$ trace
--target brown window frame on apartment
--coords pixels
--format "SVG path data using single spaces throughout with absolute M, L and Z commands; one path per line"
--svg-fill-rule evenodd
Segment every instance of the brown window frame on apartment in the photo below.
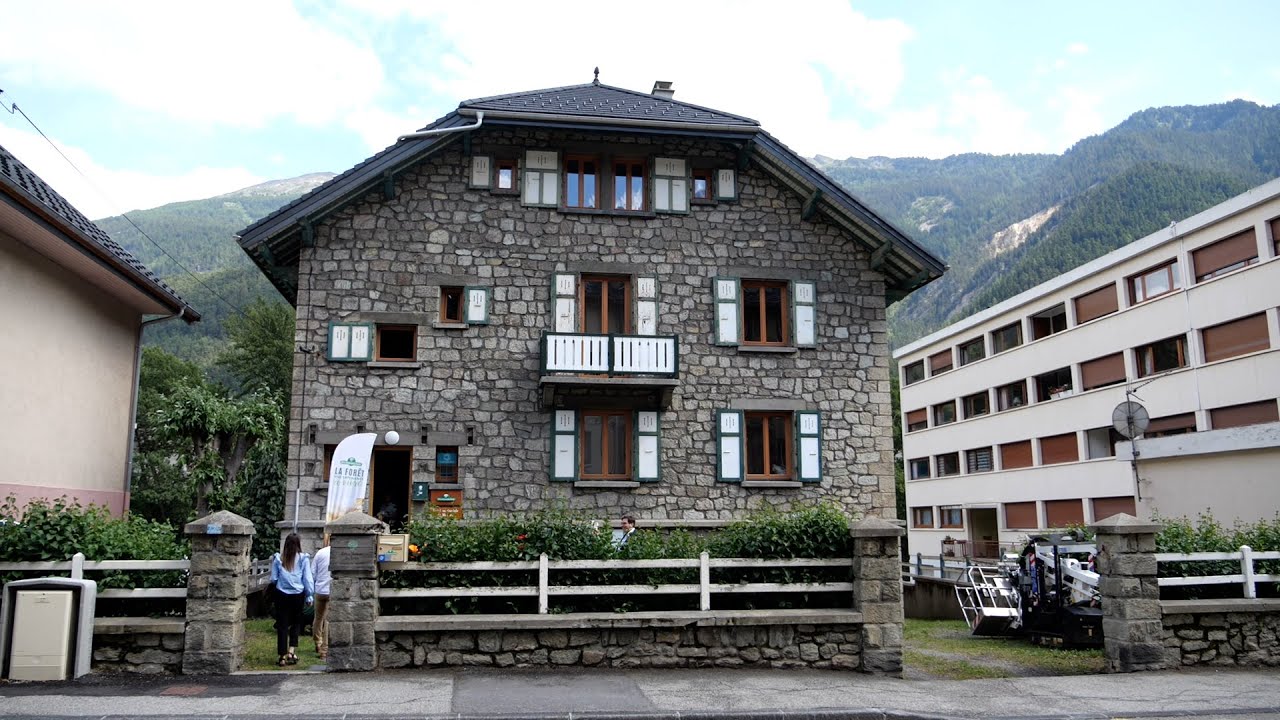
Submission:
M 912 517 L 912 528 L 935 528 L 932 506 L 911 507 Z
M 961 398 L 961 403 L 964 412 L 963 415 L 965 419 L 984 416 L 990 414 L 991 410 L 990 396 L 988 391 L 984 391 Z M 980 412 L 976 412 L 974 401 L 980 398 L 983 404 L 982 408 Z
M 1184 335 L 1178 335 L 1153 342 L 1134 349 L 1135 361 L 1137 376 L 1141 378 L 1174 370 L 1187 367 L 1189 363 L 1186 350 L 1186 339 Z M 1176 364 L 1170 365 L 1169 360 Z M 1173 342 L 1172 346 L 1166 345 Z
M 623 212 L 643 212 L 648 210 L 648 193 L 649 189 L 647 175 L 648 161 L 642 158 L 622 156 L 610 159 L 611 197 L 611 206 L 614 211 Z M 625 185 L 624 203 L 623 207 L 618 207 L 618 182 L 621 177 Z M 633 184 L 638 179 L 640 184 L 639 208 L 632 206 L 635 201 Z M 620 176 L 618 172 L 620 165 L 624 171 Z
M 960 366 L 964 366 L 985 358 L 985 337 L 978 337 L 957 346 L 957 354 Z M 976 355 L 970 352 L 975 346 L 977 349 Z
M 996 394 L 996 407 L 998 412 L 1006 411 L 1022 407 L 1029 405 L 1029 400 L 1026 380 L 1021 380 L 995 388 Z M 1013 404 L 1012 399 L 1012 394 L 1005 391 L 1010 391 L 1015 388 L 1021 388 L 1022 396 L 1022 402 L 1017 404 Z
M 950 424 L 956 422 L 959 418 L 957 411 L 956 402 L 952 400 L 932 406 L 932 423 L 934 427 Z M 940 419 L 940 415 L 944 413 L 949 406 L 950 412 L 950 420 Z
M 1111 283 L 1102 287 L 1073 299 L 1075 306 L 1077 325 L 1117 312 L 1119 308 L 1119 300 L 1115 284 Z
M 1024 502 L 1003 503 L 1005 529 L 1036 529 L 1039 525 L 1036 501 L 1022 501 Z M 1027 522 L 1028 510 L 1030 522 Z
M 986 446 L 965 451 L 966 465 L 966 474 L 972 474 L 993 472 L 995 468 L 994 463 L 994 456 L 992 446 Z
M 1269 222 L 1272 240 L 1273 256 L 1280 257 L 1280 217 L 1273 219 Z
M 1093 522 L 1098 522 L 1121 512 L 1136 516 L 1136 504 L 1133 496 L 1114 496 L 1089 499 L 1093 515 Z
M 950 348 L 930 356 L 929 360 L 930 376 L 937 376 L 952 370 L 954 366 L 952 352 Z
M 1212 429 L 1222 429 L 1276 422 L 1280 422 L 1280 409 L 1275 398 L 1265 400 L 1210 409 L 1210 424 Z
M 442 286 L 440 290 L 439 311 L 439 322 L 450 324 L 461 324 L 465 322 L 463 297 L 465 288 L 458 286 Z M 449 311 L 450 301 L 455 301 L 454 309 L 456 313 L 451 315 Z
M 579 331 L 583 333 L 596 334 L 630 334 L 632 325 L 632 281 L 630 276 L 620 275 L 583 275 L 580 280 L 578 290 L 579 314 Z M 588 329 L 587 297 L 588 285 L 599 284 L 601 288 L 599 313 L 600 329 Z M 610 325 L 609 301 L 610 297 L 610 286 L 621 285 L 623 289 L 622 311 L 623 315 L 623 327 L 615 328 Z
M 702 203 L 715 204 L 713 181 L 714 183 L 714 170 L 707 168 L 693 168 L 691 172 L 691 200 L 695 203 Z M 703 193 L 700 195 L 698 190 L 700 181 L 704 182 L 703 189 Z
M 1179 271 L 1179 263 L 1177 259 L 1173 259 L 1128 277 L 1126 281 L 1130 294 L 1131 304 L 1135 305 L 1153 299 L 1181 290 L 1181 275 Z M 1157 275 L 1158 273 L 1163 274 L 1168 285 L 1167 289 L 1157 292 L 1151 292 L 1148 288 L 1148 279 Z
M 1020 346 L 1023 344 L 1022 325 L 1021 320 L 996 329 L 991 332 L 992 340 L 992 353 L 993 355 L 1008 351 Z M 1002 347 L 999 341 L 1003 332 L 1014 329 L 1014 342 L 1006 346 Z
M 1033 384 L 1036 390 L 1036 402 L 1043 402 L 1054 399 L 1053 395 L 1065 393 L 1070 394 L 1074 391 L 1073 379 L 1070 367 L 1063 367 L 1036 376 L 1033 380 Z
M 1067 313 L 1065 303 L 1061 303 L 1053 307 L 1031 316 L 1032 340 L 1039 340 L 1067 329 Z
M 1079 444 L 1077 434 L 1073 432 L 1039 438 L 1041 453 L 1041 465 L 1061 464 L 1079 461 Z
M 377 324 L 375 332 L 375 347 L 374 362 L 416 362 L 416 344 L 417 326 L 401 324 Z M 406 338 L 408 342 L 408 354 L 403 353 L 391 355 L 384 351 L 384 345 L 393 344 L 392 342 L 401 332 L 405 335 L 399 339 L 403 342 Z
M 928 408 L 920 408 L 906 413 L 905 424 L 907 432 L 914 432 L 928 428 Z
M 912 480 L 927 479 L 931 477 L 931 469 L 930 458 L 925 457 L 921 458 L 915 458 L 908 460 L 907 469 L 907 477 Z M 924 470 L 923 474 L 916 474 L 917 463 L 924 463 Z
M 1256 233 L 1253 227 L 1191 251 L 1192 265 L 1195 275 L 1195 282 L 1200 283 L 1259 262 Z
M 1080 365 L 1082 392 L 1117 384 L 1124 383 L 1127 379 L 1123 353 L 1119 352 L 1083 362 Z
M 519 168 L 518 161 L 513 158 L 497 158 L 494 164 L 493 192 L 500 194 L 519 194 Z M 503 186 L 504 171 L 509 171 L 509 185 Z
M 566 154 L 562 163 L 564 178 L 563 182 L 562 207 L 569 209 L 600 209 L 602 192 L 601 173 L 601 158 L 597 155 L 573 154 Z M 587 187 L 585 180 L 587 176 L 594 176 L 594 203 L 590 205 L 583 204 Z M 570 192 L 571 184 L 576 185 L 577 204 L 570 204 Z M 595 163 L 595 169 L 593 173 L 587 173 L 585 163 Z M 570 163 L 579 163 L 579 171 L 570 172 Z
M 745 479 L 752 480 L 789 480 L 794 478 L 794 414 L 789 411 L 744 412 L 743 437 Z M 783 473 L 776 473 L 771 469 L 777 464 L 771 454 L 771 437 L 770 420 L 781 419 L 785 439 L 784 444 Z M 761 443 L 761 457 L 763 462 L 764 472 L 753 473 L 750 468 L 752 452 L 750 448 L 753 438 Z M 762 421 L 759 435 L 751 431 L 753 420 Z
M 1015 442 L 1000 444 L 999 448 L 1001 463 L 1001 470 L 1021 469 L 1034 466 L 1034 454 L 1031 440 L 1024 440 Z
M 939 527 L 945 529 L 964 529 L 964 513 L 961 507 L 951 506 L 953 507 L 938 507 L 938 513 Z M 959 518 L 957 520 L 952 518 Z
M 1270 348 L 1270 327 L 1264 312 L 1201 329 L 1202 341 L 1206 363 L 1222 360 L 1268 349 Z
M 741 287 L 742 327 L 742 345 L 757 346 L 787 346 L 791 343 L 789 321 L 789 284 L 785 281 L 760 280 L 756 279 L 744 279 L 739 282 Z M 767 340 L 768 332 L 769 309 L 765 293 L 771 289 L 780 290 L 780 301 L 778 305 L 780 334 L 780 339 L 775 341 Z M 759 307 L 759 323 L 760 339 L 748 339 L 747 308 L 747 294 L 753 291 L 757 293 L 757 300 Z
M 632 476 L 633 454 L 633 414 L 631 410 L 580 410 L 579 417 L 582 429 L 579 434 L 579 478 L 585 480 L 630 480 Z M 602 417 L 601 426 L 601 473 L 586 473 L 586 456 L 587 450 L 586 433 L 587 417 Z M 623 465 L 620 472 L 610 472 L 615 469 L 609 467 L 609 448 L 611 440 L 608 421 L 609 417 L 624 417 L 625 427 L 622 440 L 625 451 Z
M 1045 507 L 1046 527 L 1061 528 L 1083 525 L 1085 521 L 1083 503 L 1081 499 L 1069 499 L 1045 500 Z
M 1190 412 L 1156 418 L 1152 418 L 1142 436 L 1147 439 L 1193 433 L 1197 431 L 1195 413 Z
M 939 454 L 934 457 L 935 477 L 946 477 L 955 476 L 960 474 L 959 452 L 952 452 Z M 947 464 L 952 464 L 955 469 L 951 472 L 944 472 Z
M 924 361 L 920 360 L 909 364 L 902 367 L 902 385 L 910 385 L 925 379 Z

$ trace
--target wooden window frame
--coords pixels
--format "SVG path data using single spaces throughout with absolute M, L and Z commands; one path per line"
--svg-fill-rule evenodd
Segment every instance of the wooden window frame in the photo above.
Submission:
M 433 479 L 435 483 L 447 483 L 454 484 L 462 482 L 461 457 L 458 446 L 437 446 L 435 449 L 435 460 L 436 458 L 435 473 Z M 447 452 L 450 448 L 457 457 L 458 461 L 454 466 L 454 474 L 448 477 L 442 476 L 440 468 L 439 457 L 442 452 Z
M 741 305 L 741 345 L 785 347 L 791 344 L 789 318 L 791 311 L 788 282 L 752 279 L 744 279 L 740 281 L 739 301 Z M 769 289 L 779 289 L 781 293 L 779 307 L 781 326 L 780 341 L 758 340 L 748 340 L 746 317 L 748 303 L 746 299 L 748 292 L 753 291 L 758 292 L 761 338 L 767 338 L 767 305 L 764 292 Z
M 927 479 L 932 476 L 932 469 L 929 457 L 920 457 L 907 460 L 907 478 L 911 480 Z M 916 463 L 924 463 L 925 473 L 920 475 L 916 475 L 915 470 Z
M 375 329 L 374 348 L 374 354 L 373 361 L 378 362 L 415 362 L 417 358 L 417 326 L 402 324 L 378 324 Z M 408 333 L 410 338 L 410 357 L 389 357 L 383 355 L 383 337 L 385 331 L 403 331 Z
M 1028 394 L 1026 379 L 996 387 L 996 401 L 995 406 L 997 412 L 1002 412 L 1028 406 L 1030 404 Z M 1003 392 L 1015 387 L 1021 387 L 1022 391 L 1022 403 L 1017 405 L 1010 404 L 1006 405 L 1003 400 L 1004 396 Z
M 716 204 L 714 181 L 715 183 L 715 173 L 714 169 L 706 168 L 693 168 L 691 172 L 690 181 L 690 186 L 691 202 L 701 204 Z M 705 180 L 706 186 L 706 194 L 700 198 L 696 191 L 697 183 L 699 179 Z
M 1022 323 L 1020 321 L 1011 323 L 991 331 L 992 341 L 992 355 L 1007 352 L 1020 346 L 1024 343 Z M 1015 330 L 1016 342 L 1003 348 L 998 347 L 998 339 L 1004 331 L 1008 331 L 1011 327 Z
M 968 419 L 976 417 L 980 417 L 991 414 L 992 410 L 989 392 L 984 391 L 966 396 L 961 399 L 961 404 L 964 410 L 964 414 L 963 419 Z M 983 412 L 971 413 L 971 400 L 980 397 L 986 399 L 986 406 Z
M 1039 340 L 1064 331 L 1068 329 L 1066 303 L 1061 303 L 1046 310 L 1031 316 L 1031 327 L 1032 341 Z M 1060 323 L 1056 321 L 1061 318 Z
M 494 162 L 494 173 L 490 191 L 496 194 L 507 194 L 520 195 L 520 173 L 518 159 L 507 157 L 497 157 Z M 500 184 L 502 169 L 509 169 L 511 173 L 511 187 L 503 188 Z
M 1131 304 L 1136 305 L 1181 290 L 1181 275 L 1179 271 L 1179 262 L 1176 258 L 1155 266 L 1129 277 L 1126 283 L 1129 288 Z M 1147 287 L 1147 279 L 1162 271 L 1168 279 L 1169 289 L 1155 294 L 1149 294 Z
M 954 354 L 950 348 L 934 354 L 929 357 L 929 368 L 931 377 L 937 376 L 953 370 L 955 366 L 954 359 Z
M 590 330 L 591 334 L 601 334 L 628 335 L 632 333 L 633 314 L 632 310 L 633 290 L 633 280 L 631 276 L 623 275 L 584 275 L 579 278 L 578 287 L 578 322 L 579 332 L 588 333 L 585 327 L 587 319 L 587 305 L 586 290 L 588 283 L 599 282 L 603 284 L 600 302 L 601 308 L 602 330 L 598 333 Z M 624 290 L 624 327 L 620 330 L 608 328 L 608 285 L 614 283 L 622 283 Z
M 935 528 L 932 506 L 911 507 L 912 517 L 912 528 Z
M 439 307 L 439 322 L 449 324 L 465 324 L 464 291 L 463 286 L 442 286 L 440 290 Z M 457 317 L 451 317 L 448 313 L 448 301 L 449 297 L 456 297 L 457 309 Z
M 633 414 L 631 410 L 581 410 L 577 419 L 579 424 L 578 440 L 579 468 L 578 478 L 584 480 L 632 480 L 633 450 L 634 439 Z M 610 473 L 588 474 L 585 469 L 585 456 L 587 451 L 586 436 L 586 418 L 597 415 L 602 418 L 602 433 L 601 438 L 602 448 L 602 463 L 607 466 L 608 450 L 610 440 L 607 417 L 624 417 L 626 424 L 623 441 L 625 450 L 622 473 Z
M 619 156 L 609 158 L 610 198 L 610 207 L 612 212 L 619 213 L 641 213 L 650 211 L 650 204 L 649 200 L 650 188 L 649 160 L 641 157 L 629 156 Z M 624 198 L 629 206 L 632 199 L 631 190 L 631 181 L 635 176 L 630 173 L 637 165 L 640 171 L 641 189 L 641 206 L 637 208 L 629 207 L 620 208 L 616 206 L 617 184 L 619 177 L 625 177 L 626 191 Z M 625 165 L 628 173 L 624 176 L 619 176 L 616 171 L 619 164 Z
M 1064 393 L 1074 394 L 1074 380 L 1069 366 L 1049 371 L 1036 376 L 1033 381 L 1036 392 L 1035 402 L 1045 402 L 1055 398 L 1051 395 Z M 1061 382 L 1064 378 L 1065 373 L 1065 385 Z
M 601 170 L 603 163 L 600 155 L 582 154 L 565 154 L 561 164 L 563 177 L 562 184 L 561 208 L 573 210 L 597 210 L 601 209 L 602 184 L 601 180 L 602 176 Z M 594 162 L 596 167 L 595 178 L 595 204 L 590 206 L 581 203 L 585 194 L 585 183 L 583 178 L 588 174 L 582 171 L 571 173 L 568 167 L 570 162 L 576 161 L 580 163 L 589 162 Z M 577 184 L 577 194 L 580 203 L 576 205 L 569 205 L 569 189 L 571 181 Z
M 932 406 L 931 410 L 933 425 L 935 427 L 951 424 L 959 420 L 959 416 L 955 400 L 949 400 Z M 939 411 L 949 405 L 951 408 L 951 419 L 943 422 L 940 418 Z
M 742 430 L 744 478 L 750 480 L 789 480 L 795 478 L 794 426 L 795 422 L 794 413 L 790 411 L 753 411 L 744 413 Z M 784 419 L 785 445 L 785 472 L 780 474 L 770 472 L 774 464 L 770 455 L 769 419 L 780 418 Z M 765 473 L 749 473 L 750 444 L 752 436 L 749 430 L 751 419 L 762 419 L 763 436 L 761 439 Z
M 957 476 L 961 473 L 959 455 L 958 451 L 949 453 L 943 453 L 936 455 L 934 459 L 935 473 L 935 477 L 948 477 Z M 949 457 L 954 459 L 954 472 L 943 472 L 944 469 L 942 459 Z
M 985 338 L 978 337 L 957 346 L 957 350 L 956 354 L 960 366 L 965 366 L 971 363 L 986 358 Z M 967 355 L 967 349 L 976 346 L 980 351 L 977 357 L 969 358 Z
M 911 385 L 926 379 L 924 364 L 924 360 L 919 360 L 902 367 L 902 385 Z M 914 379 L 911 379 L 912 371 L 917 368 L 919 369 L 919 376 Z
M 938 507 L 938 527 L 944 529 L 964 529 L 964 512 L 962 507 Z M 959 522 L 948 522 L 948 515 L 953 513 L 958 514 Z
M 975 448 L 965 451 L 965 470 L 966 474 L 979 474 L 993 472 L 995 471 L 995 456 L 992 446 L 985 446 L 983 447 Z M 975 458 L 980 458 L 983 452 L 986 456 L 987 469 L 975 469 L 973 465 L 977 465 L 981 463 L 974 462 Z
M 907 412 L 904 418 L 904 423 L 907 432 L 914 432 L 929 428 L 928 419 L 929 412 L 927 408 L 919 408 L 919 409 Z M 916 422 L 912 422 L 912 415 L 916 413 L 923 413 L 923 420 Z
M 1187 356 L 1186 339 L 1185 335 L 1179 335 L 1152 342 L 1134 349 L 1136 370 L 1138 378 L 1142 378 L 1188 367 L 1189 363 Z M 1161 370 L 1155 368 L 1155 346 L 1174 340 L 1179 363 L 1174 367 Z

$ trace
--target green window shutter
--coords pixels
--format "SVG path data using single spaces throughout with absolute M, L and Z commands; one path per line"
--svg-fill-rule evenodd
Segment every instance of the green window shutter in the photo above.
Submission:
M 489 188 L 492 184 L 492 176 L 493 160 L 492 156 L 482 155 L 475 155 L 471 157 L 471 162 L 469 170 L 469 187 L 474 188 Z
M 674 213 L 681 214 L 688 213 L 690 184 L 688 163 L 685 159 L 665 158 L 655 158 L 653 168 L 654 184 L 654 210 L 659 213 Z
M 558 152 L 546 150 L 530 150 L 525 153 L 524 168 L 522 182 L 522 203 L 527 206 L 558 207 L 560 182 L 559 177 L 560 160 Z
M 658 282 L 655 276 L 644 275 L 636 277 L 635 288 L 635 331 L 637 335 L 646 336 L 657 335 L 658 296 Z
M 820 413 L 808 411 L 796 412 L 797 458 L 797 475 L 800 480 L 806 482 L 820 482 L 822 477 L 821 426 Z
M 716 170 L 715 181 L 715 197 L 717 200 L 732 201 L 737 199 L 738 193 L 736 178 L 736 170 L 729 168 L 725 168 Z
M 553 318 L 552 326 L 556 333 L 578 333 L 577 304 L 577 276 L 573 274 L 557 273 L 553 277 L 553 302 L 552 306 Z
M 738 345 L 740 341 L 740 314 L 739 310 L 740 284 L 738 278 L 716 277 L 713 281 L 713 287 L 715 310 L 715 345 Z
M 640 482 L 657 482 L 660 478 L 660 456 L 661 452 L 660 439 L 660 414 L 656 411 L 637 411 L 635 419 L 636 436 L 635 441 L 635 477 Z
M 798 347 L 813 347 L 817 346 L 816 331 L 816 284 L 812 281 L 792 281 L 791 286 L 791 292 L 793 317 L 792 328 L 794 345 Z
M 489 324 L 490 288 L 478 286 L 466 286 L 464 290 L 465 312 L 465 321 L 469 324 Z
M 373 325 L 356 323 L 332 323 L 329 325 L 327 358 L 331 361 L 338 362 L 366 362 L 371 360 L 373 355 Z
M 732 410 L 721 410 L 716 413 L 717 431 L 717 478 L 723 482 L 742 482 L 744 474 L 744 454 L 743 439 L 744 419 L 742 411 Z
M 576 411 L 571 410 L 556 410 L 553 414 L 552 421 L 550 478 L 554 481 L 576 481 L 578 472 L 577 427 Z

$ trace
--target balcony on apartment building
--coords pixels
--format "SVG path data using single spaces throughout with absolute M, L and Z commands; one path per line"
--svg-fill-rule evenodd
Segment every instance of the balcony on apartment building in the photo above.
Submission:
M 679 367 L 679 340 L 674 336 L 568 333 L 543 333 L 540 380 L 544 407 L 574 407 L 579 404 L 598 405 L 604 396 L 634 407 L 649 406 L 660 410 L 669 407 L 673 390 L 678 383 Z

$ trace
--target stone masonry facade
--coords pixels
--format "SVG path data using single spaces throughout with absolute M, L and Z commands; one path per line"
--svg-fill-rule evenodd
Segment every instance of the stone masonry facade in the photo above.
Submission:
M 184 636 L 181 630 L 175 633 L 142 632 L 132 633 L 95 634 L 92 664 L 95 671 L 147 674 L 176 674 L 182 671 Z
M 1280 608 L 1272 604 L 1268 611 L 1260 607 L 1248 612 L 1177 613 L 1163 615 L 1164 643 L 1170 654 L 1168 665 L 1200 665 L 1254 667 L 1263 666 L 1280 667 Z
M 895 516 L 884 278 L 870 267 L 869 253 L 819 215 L 803 221 L 804 200 L 753 164 L 739 171 L 736 201 L 694 205 L 690 214 L 631 216 L 524 207 L 519 196 L 467 188 L 468 156 L 457 141 L 394 179 L 394 198 L 375 191 L 320 221 L 298 267 L 297 343 L 321 349 L 295 362 L 290 448 L 290 491 L 300 481 L 302 527 L 318 527 L 326 498 L 323 474 L 325 445 L 361 427 L 372 433 L 396 429 L 412 453 L 412 481 L 434 481 L 435 444 L 459 445 L 462 504 L 467 518 L 562 504 L 606 516 L 629 511 L 644 519 L 727 520 L 761 506 L 830 500 L 865 516 Z M 541 335 L 553 328 L 553 277 L 557 273 L 656 276 L 659 299 L 656 333 L 679 337 L 680 381 L 661 417 L 660 481 L 637 487 L 597 487 L 549 480 L 552 413 L 541 404 Z M 822 480 L 802 487 L 751 487 L 717 481 L 716 411 L 741 408 L 821 412 Z M 783 352 L 755 352 L 715 344 L 714 277 L 816 281 L 818 346 Z M 557 131 L 487 128 L 471 133 L 472 152 L 519 158 L 526 149 L 604 148 L 597 152 L 690 159 L 696 166 L 735 167 L 735 151 L 714 141 Z M 415 363 L 335 363 L 324 357 L 328 328 L 334 322 L 393 322 L 417 325 Z M 440 287 L 456 285 L 490 287 L 490 322 L 484 325 L 438 328 Z

